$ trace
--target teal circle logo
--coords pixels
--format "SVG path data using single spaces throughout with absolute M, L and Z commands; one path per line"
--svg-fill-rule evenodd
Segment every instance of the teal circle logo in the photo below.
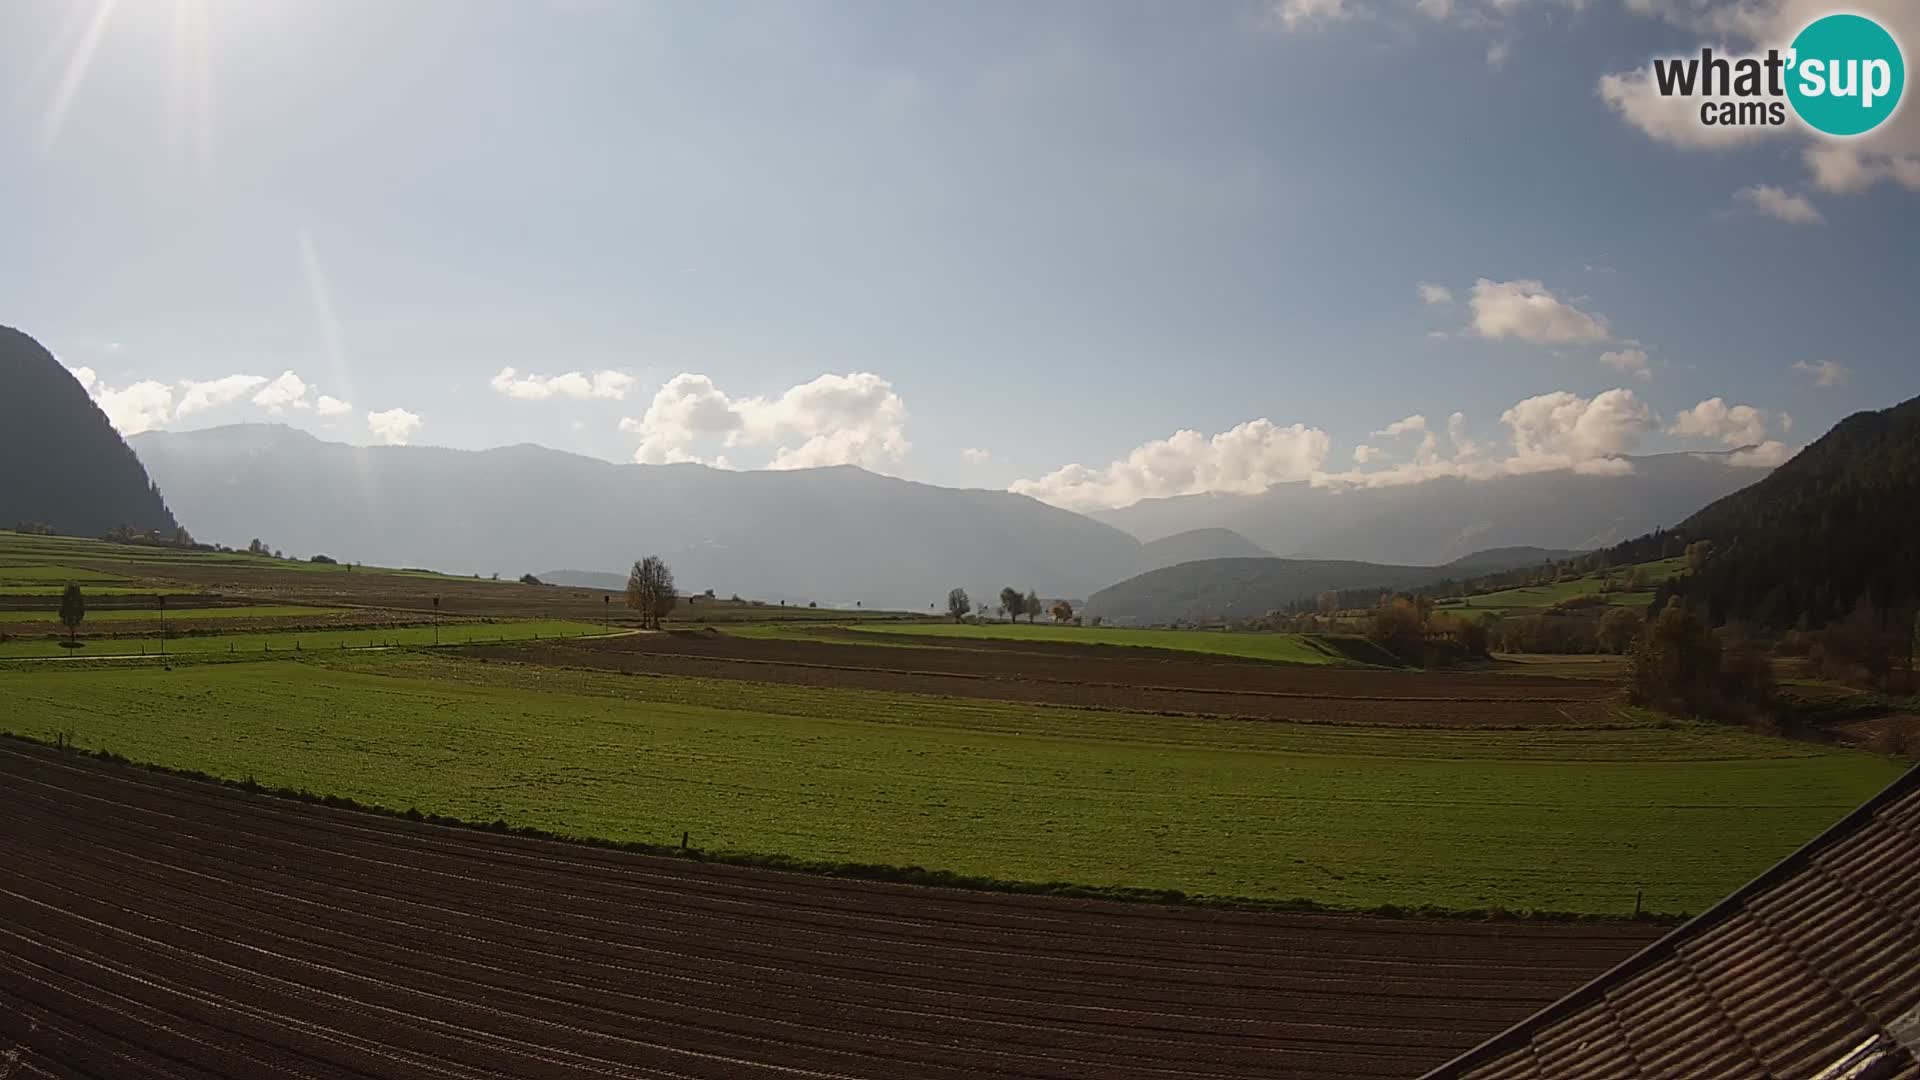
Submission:
M 1868 132 L 1887 120 L 1898 106 L 1904 87 L 1904 59 L 1892 35 L 1874 20 L 1854 14 L 1835 14 L 1820 18 L 1801 30 L 1792 43 L 1788 96 L 1797 114 L 1814 129 L 1833 136 L 1853 136 Z

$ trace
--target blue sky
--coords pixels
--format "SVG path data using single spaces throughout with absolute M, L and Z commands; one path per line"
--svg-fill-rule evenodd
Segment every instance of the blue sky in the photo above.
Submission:
M 1808 0 L 1306 0 L 1200 3 L 686 3 L 286 0 L 17 0 L 0 8 L 1 320 L 33 333 L 84 376 L 124 430 L 277 419 L 337 440 L 479 447 L 531 441 L 614 460 L 701 460 L 754 468 L 849 461 L 932 483 L 1021 489 L 1075 508 L 1311 476 L 1334 484 L 1530 468 L 1618 469 L 1618 453 L 1773 444 L 1754 463 L 1776 459 L 1848 413 L 1920 394 L 1914 283 L 1920 279 L 1920 112 L 1909 104 L 1879 133 L 1842 145 L 1796 130 L 1716 145 L 1635 95 L 1631 77 L 1652 55 L 1755 45 L 1823 10 Z M 1895 34 L 1920 41 L 1911 7 L 1882 0 Z

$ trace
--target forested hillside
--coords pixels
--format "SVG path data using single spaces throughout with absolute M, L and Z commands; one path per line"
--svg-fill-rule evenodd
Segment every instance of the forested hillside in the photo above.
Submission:
M 176 522 L 142 465 L 73 375 L 39 342 L 17 329 L 0 326 L 0 461 L 5 461 L 5 477 L 0 479 L 0 526 L 43 525 L 63 534 L 98 536 L 124 525 L 140 532 L 173 530 Z
M 1820 626 L 1865 604 L 1882 612 L 1909 611 L 1920 604 L 1920 397 L 1889 409 L 1852 415 L 1763 480 L 1711 504 L 1685 520 L 1676 530 L 1690 542 L 1709 542 L 1697 569 L 1665 590 L 1706 611 L 1713 621 L 1748 620 L 1775 627 Z M 1652 535 L 1619 547 L 1615 561 L 1658 556 L 1654 548 L 1671 548 L 1671 540 Z

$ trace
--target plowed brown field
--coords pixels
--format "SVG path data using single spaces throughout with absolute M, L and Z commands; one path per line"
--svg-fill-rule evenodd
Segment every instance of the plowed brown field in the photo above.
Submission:
M 0 1075 L 65 1077 L 618 1077 L 939 1080 L 990 1077 L 1057 1078 L 1412 1077 L 1529 1013 L 1645 944 L 1658 930 L 1629 923 L 1478 922 L 1293 915 L 1057 899 L 891 885 L 732 867 L 455 829 L 304 804 L 7 742 L 0 754 Z
M 718 633 L 670 633 L 534 646 L 475 647 L 477 655 L 599 669 L 719 678 L 792 685 L 825 686 L 1140 711 L 1380 726 L 1513 728 L 1594 727 L 1624 724 L 1614 713 L 1622 695 L 1614 682 L 1480 673 L 1437 673 L 1328 667 L 1220 658 L 1219 662 L 1164 650 L 1004 642 L 1002 647 L 909 648 L 861 644 L 850 634 L 848 643 L 739 637 Z

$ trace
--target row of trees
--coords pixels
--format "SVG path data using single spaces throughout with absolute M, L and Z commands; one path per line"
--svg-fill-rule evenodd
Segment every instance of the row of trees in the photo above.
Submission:
M 1019 589 L 1008 586 L 1000 590 L 998 613 L 1015 619 L 1024 614 L 1031 623 L 1043 610 L 1057 622 L 1071 622 L 1074 618 L 1074 609 L 1068 600 L 1060 599 L 1045 607 L 1037 592 L 1029 590 L 1023 594 Z M 950 590 L 947 597 L 947 613 L 957 624 L 976 611 L 984 615 L 988 610 L 984 604 L 976 609 L 966 589 L 957 587 Z

